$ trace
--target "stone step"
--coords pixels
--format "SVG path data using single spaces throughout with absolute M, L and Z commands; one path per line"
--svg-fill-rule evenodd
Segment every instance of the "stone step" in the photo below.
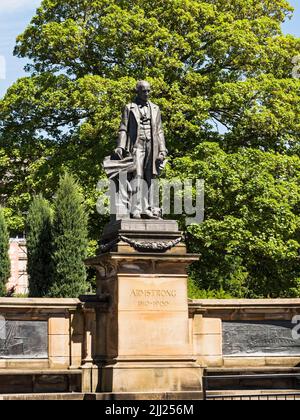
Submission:
M 149 392 L 123 393 L 106 393 L 86 394 L 85 398 L 89 400 L 105 400 L 109 401 L 120 400 L 118 401 L 130 400 L 141 401 L 145 400 L 170 401 L 180 401 L 203 400 L 203 393 L 199 391 L 187 391 L 185 392 L 155 392 L 147 393 Z
M 24 401 L 29 400 L 46 400 L 44 401 L 50 400 L 83 401 L 85 398 L 85 394 L 77 393 L 60 393 L 58 394 L 8 394 L 0 395 L 0 401 L 11 401 L 20 400 Z
M 284 390 L 280 389 L 268 390 L 242 390 L 235 389 L 237 390 L 223 391 L 207 391 L 207 399 L 212 400 L 300 400 L 300 391 L 295 393 L 295 390 L 289 389 Z
M 54 370 L 46 369 L 44 370 L 0 369 L 0 395 L 19 394 L 17 395 L 39 393 L 39 394 L 54 393 L 61 394 L 69 392 L 80 392 L 82 388 L 81 386 L 82 382 L 82 370 Z
M 291 389 L 297 392 L 300 391 L 300 368 L 274 367 L 264 367 L 262 368 L 244 368 L 240 369 L 228 368 L 205 369 L 206 383 L 206 388 L 215 392 L 228 390 L 229 391 L 236 389 L 244 392 L 245 389 L 257 391 L 255 390 L 274 390 L 279 389 L 284 390 Z
M 279 374 L 300 373 L 300 368 L 296 367 L 266 366 L 266 367 L 232 368 L 206 368 L 205 371 L 207 376 L 231 375 L 238 375 L 261 374 Z
M 81 401 L 85 400 L 96 401 L 143 401 L 147 400 L 156 401 L 194 401 L 203 399 L 203 392 L 167 392 L 148 393 L 138 392 L 136 393 L 92 393 L 88 394 L 78 393 L 33 394 L 12 394 L 0 395 L 0 400 L 12 400 L 10 401 L 19 400 L 58 400 Z

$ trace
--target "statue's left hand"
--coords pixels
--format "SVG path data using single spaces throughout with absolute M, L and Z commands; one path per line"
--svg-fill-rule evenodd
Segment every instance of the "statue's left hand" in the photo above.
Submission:
M 163 163 L 166 158 L 166 153 L 162 152 L 160 152 L 158 158 L 158 160 L 162 162 Z

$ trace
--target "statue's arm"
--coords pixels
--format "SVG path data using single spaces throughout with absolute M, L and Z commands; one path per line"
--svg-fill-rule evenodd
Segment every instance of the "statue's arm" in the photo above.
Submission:
M 159 109 L 158 116 L 158 133 L 159 149 L 159 153 L 165 154 L 164 155 L 164 157 L 166 157 L 168 153 L 166 146 L 165 138 L 163 129 L 161 113 Z
M 128 125 L 130 109 L 128 106 L 126 106 L 122 116 L 122 118 L 119 130 L 118 143 L 117 147 L 126 150 L 128 133 Z

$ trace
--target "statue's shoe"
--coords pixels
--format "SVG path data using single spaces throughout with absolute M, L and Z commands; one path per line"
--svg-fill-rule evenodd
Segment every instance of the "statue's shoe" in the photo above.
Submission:
M 137 212 L 136 212 L 132 214 L 132 219 L 138 220 L 142 218 L 141 215 L 141 213 Z
M 144 219 L 148 219 L 159 220 L 160 218 L 152 213 L 152 211 L 148 210 L 147 210 L 142 214 L 144 215 L 142 215 Z

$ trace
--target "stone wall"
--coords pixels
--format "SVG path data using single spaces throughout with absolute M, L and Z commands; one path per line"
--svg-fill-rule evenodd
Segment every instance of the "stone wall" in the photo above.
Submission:
M 80 306 L 80 302 L 76 299 L 22 299 L 2 298 L 0 302 L 0 369 L 62 369 L 77 368 L 81 366 L 83 355 L 84 329 L 84 321 Z M 32 340 L 28 345 L 28 340 Z M 2 339 L 6 336 L 6 340 Z
M 265 300 L 198 300 L 190 301 L 189 307 L 195 353 L 197 354 L 199 363 L 203 366 L 212 367 L 244 368 L 249 367 L 272 367 L 281 366 L 294 367 L 300 364 L 300 335 L 297 340 L 296 325 L 291 322 L 298 321 L 294 317 L 300 315 L 300 299 L 267 299 Z M 293 330 L 296 336 L 293 337 Z
M 258 367 L 290 367 L 298 366 L 300 362 L 300 341 L 293 339 L 291 333 L 293 317 L 300 315 L 300 298 L 289 300 L 198 300 L 189 302 L 190 340 L 199 364 L 203 367 L 251 368 Z M 82 302 L 77 299 L 19 299 L 5 298 L 0 300 L 0 376 L 8 372 L 39 372 L 40 376 L 48 372 L 86 371 L 93 368 L 93 362 L 96 355 L 96 328 L 95 305 L 103 305 L 97 301 Z M 83 374 L 83 389 L 89 389 L 90 384 L 85 382 L 91 380 L 89 376 Z M 6 327 L 6 341 L 4 338 L 3 326 Z M 93 380 L 97 381 L 98 375 L 96 371 Z

